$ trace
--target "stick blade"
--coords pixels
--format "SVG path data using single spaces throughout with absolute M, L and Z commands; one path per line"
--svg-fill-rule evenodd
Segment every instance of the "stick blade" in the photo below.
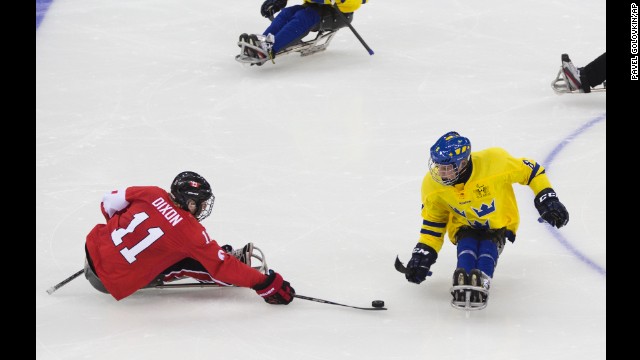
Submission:
M 406 268 L 403 263 L 399 260 L 399 256 L 397 256 L 395 260 L 395 262 L 394 266 L 397 271 L 404 274 L 406 273 Z

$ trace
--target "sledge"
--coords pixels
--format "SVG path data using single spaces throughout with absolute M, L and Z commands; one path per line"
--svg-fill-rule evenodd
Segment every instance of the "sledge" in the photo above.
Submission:
M 555 93 L 559 95 L 566 94 L 586 94 L 579 90 L 571 90 L 568 84 L 566 76 L 564 73 L 562 66 L 561 66 L 555 79 L 552 81 L 551 86 Z M 595 87 L 591 88 L 591 92 L 606 92 L 606 80 L 602 84 Z

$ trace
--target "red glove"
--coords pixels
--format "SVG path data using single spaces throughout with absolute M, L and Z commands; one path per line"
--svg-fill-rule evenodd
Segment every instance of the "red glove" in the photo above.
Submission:
M 257 293 L 260 296 L 269 304 L 282 304 L 287 305 L 292 301 L 295 295 L 295 290 L 290 286 L 289 282 L 283 280 L 282 276 L 271 269 L 267 278 L 264 282 L 254 286 L 253 288 Z

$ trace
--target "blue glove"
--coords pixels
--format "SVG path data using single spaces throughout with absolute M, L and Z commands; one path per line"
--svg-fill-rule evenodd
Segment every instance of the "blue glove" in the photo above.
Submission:
M 539 192 L 534 200 L 534 204 L 540 215 L 543 220 L 556 228 L 560 228 L 567 224 L 569 220 L 569 214 L 565 207 L 559 200 L 555 192 L 552 188 L 547 188 Z
M 405 276 L 408 281 L 419 284 L 425 280 L 427 276 L 431 276 L 430 268 L 435 262 L 438 255 L 436 251 L 428 245 L 421 243 L 417 243 L 413 250 L 412 256 L 407 265 Z
M 282 9 L 287 6 L 287 0 L 265 0 L 261 7 L 261 14 L 262 16 L 267 18 L 271 17 Z

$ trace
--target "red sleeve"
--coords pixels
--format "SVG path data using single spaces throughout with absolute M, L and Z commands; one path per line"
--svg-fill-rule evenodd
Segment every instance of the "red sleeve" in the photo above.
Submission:
M 196 236 L 192 237 L 192 257 L 199 261 L 208 271 L 213 278 L 224 283 L 242 287 L 246 287 L 250 288 L 266 280 L 266 276 L 258 271 L 243 263 L 233 256 L 225 252 L 216 241 L 210 238 L 203 226 L 198 223 L 201 229 L 201 233 Z

